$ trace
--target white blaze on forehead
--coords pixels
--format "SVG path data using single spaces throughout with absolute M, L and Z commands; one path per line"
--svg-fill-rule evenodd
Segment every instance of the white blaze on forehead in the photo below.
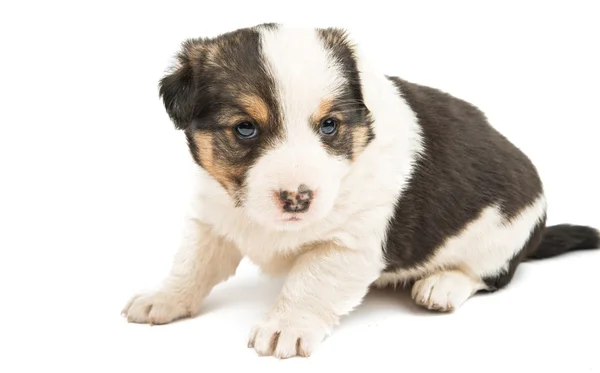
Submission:
M 299 139 L 310 133 L 308 120 L 317 110 L 321 100 L 333 97 L 345 82 L 338 66 L 329 55 L 315 29 L 281 26 L 275 29 L 262 31 L 262 50 L 267 69 L 271 74 L 275 82 L 276 95 L 288 136 L 288 140 Z

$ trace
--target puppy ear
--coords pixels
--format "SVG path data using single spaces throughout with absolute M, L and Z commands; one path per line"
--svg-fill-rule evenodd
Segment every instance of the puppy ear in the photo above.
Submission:
M 184 130 L 189 127 L 194 117 L 195 110 L 197 103 L 197 93 L 194 68 L 199 68 L 203 54 L 202 41 L 198 39 L 184 41 L 180 51 L 176 56 L 176 63 L 171 72 L 164 76 L 159 83 L 159 95 L 163 102 L 167 113 L 177 129 Z

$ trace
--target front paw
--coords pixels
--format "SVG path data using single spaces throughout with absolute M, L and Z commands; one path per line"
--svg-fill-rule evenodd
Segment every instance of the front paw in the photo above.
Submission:
M 127 303 L 123 309 L 122 314 L 129 322 L 136 323 L 147 323 L 153 325 L 165 324 L 181 318 L 191 317 L 195 311 L 190 298 L 184 295 L 165 290 L 159 290 L 159 291 L 144 293 L 133 296 Z
M 249 337 L 248 347 L 253 348 L 261 356 L 272 356 L 282 359 L 298 356 L 303 357 L 309 357 L 316 347 L 322 342 L 329 332 L 328 328 L 323 322 L 319 321 L 308 322 L 306 321 L 315 317 L 302 317 L 305 315 L 269 317 L 264 321 L 253 327 Z

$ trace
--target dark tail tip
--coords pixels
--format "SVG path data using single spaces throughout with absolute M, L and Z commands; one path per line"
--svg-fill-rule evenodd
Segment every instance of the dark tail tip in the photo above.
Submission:
M 600 231 L 591 227 L 565 224 L 550 226 L 545 229 L 541 242 L 538 247 L 528 258 L 534 260 L 554 257 L 570 251 L 594 249 L 600 248 Z

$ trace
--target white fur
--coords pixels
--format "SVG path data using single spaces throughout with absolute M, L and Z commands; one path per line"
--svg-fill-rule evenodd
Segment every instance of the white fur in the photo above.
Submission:
M 295 28 L 284 28 L 276 31 L 265 31 L 262 36 L 262 47 L 267 70 L 276 82 L 277 88 L 276 94 L 285 123 L 285 139 L 255 164 L 250 171 L 247 179 L 248 187 L 246 210 L 252 220 L 269 227 L 288 230 L 300 228 L 313 221 L 322 219 L 331 210 L 340 186 L 340 180 L 349 170 L 348 161 L 330 156 L 322 145 L 320 140 L 308 124 L 311 117 L 318 109 L 320 102 L 327 97 L 334 97 L 336 93 L 345 83 L 336 67 L 331 67 L 327 54 L 314 32 L 299 31 Z M 288 222 L 290 214 L 282 212 L 279 202 L 272 197 L 280 190 L 296 191 L 301 184 L 307 185 L 316 194 L 308 212 L 296 215 L 300 220 Z
M 461 305 L 478 290 L 482 289 L 486 286 L 480 278 L 472 277 L 459 270 L 452 270 L 438 272 L 416 281 L 410 294 L 417 304 L 424 306 L 432 310 L 445 311 L 451 311 L 457 308 Z
M 498 275 L 507 270 L 507 264 L 523 247 L 529 238 L 533 228 L 546 212 L 546 201 L 543 193 L 531 205 L 527 206 L 515 217 L 508 222 L 503 216 L 498 206 L 490 206 L 483 210 L 479 217 L 464 228 L 459 235 L 448 238 L 445 243 L 438 248 L 436 254 L 428 261 L 419 267 L 382 275 L 374 285 L 381 287 L 401 283 L 414 279 L 418 279 L 413 286 L 411 294 L 416 303 L 428 308 L 441 311 L 452 311 L 459 307 L 476 292 L 487 287 L 481 278 Z
M 284 27 L 274 31 L 262 31 L 263 54 L 276 83 L 276 93 L 285 117 L 285 137 L 272 151 L 260 158 L 249 173 L 247 203 L 238 209 L 222 187 L 202 169 L 197 169 L 197 185 L 191 200 L 189 220 L 181 248 L 175 260 L 172 272 L 157 291 L 133 298 L 123 311 L 130 320 L 140 322 L 164 322 L 198 312 L 201 301 L 216 284 L 232 275 L 242 255 L 247 257 L 267 273 L 287 273 L 288 277 L 280 296 L 265 317 L 251 331 L 249 344 L 259 353 L 285 357 L 310 354 L 342 317 L 358 306 L 372 283 L 383 284 L 426 274 L 447 264 L 460 263 L 465 271 L 471 271 L 475 277 L 494 273 L 525 241 L 530 229 L 544 208 L 543 198 L 512 222 L 503 222 L 494 206 L 485 210 L 481 217 L 458 236 L 448 240 L 431 262 L 416 271 L 380 276 L 384 267 L 383 252 L 387 228 L 397 200 L 410 181 L 414 163 L 422 151 L 421 129 L 414 114 L 392 83 L 357 50 L 359 68 L 365 102 L 373 115 L 375 138 L 354 162 L 332 157 L 323 150 L 315 134 L 308 127 L 308 119 L 316 110 L 321 100 L 333 96 L 344 80 L 312 30 Z M 314 204 L 299 222 L 284 222 L 271 192 L 283 187 L 293 190 L 303 183 L 317 191 Z M 459 274 L 442 275 L 421 284 L 416 294 L 437 294 L 439 289 L 453 292 L 445 305 L 449 307 L 460 304 L 475 286 Z M 276 345 L 271 346 L 275 334 L 278 338 Z
M 180 247 L 175 256 L 170 274 L 161 284 L 158 289 L 137 294 L 131 298 L 125 306 L 122 312 L 130 322 L 156 324 L 164 324 L 179 318 L 193 316 L 198 314 L 203 299 L 209 294 L 213 287 L 233 275 L 242 258 L 241 253 L 235 247 L 220 236 L 214 235 L 210 226 L 196 220 L 191 216 L 186 219 Z

